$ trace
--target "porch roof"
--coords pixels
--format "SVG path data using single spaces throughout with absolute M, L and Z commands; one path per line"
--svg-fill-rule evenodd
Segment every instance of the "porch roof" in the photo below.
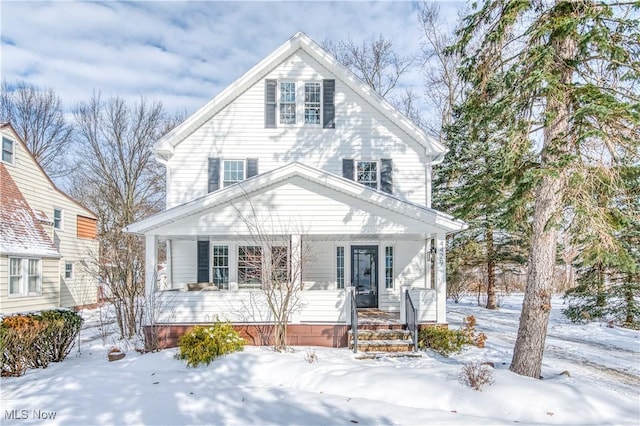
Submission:
M 249 234 L 256 232 L 255 226 L 271 233 L 290 233 L 294 228 L 301 234 L 415 234 L 450 233 L 466 229 L 466 224 L 442 212 L 404 200 L 319 169 L 296 162 L 256 176 L 236 184 L 211 193 L 129 225 L 125 228 L 126 232 L 161 236 L 221 234 L 226 235 Z

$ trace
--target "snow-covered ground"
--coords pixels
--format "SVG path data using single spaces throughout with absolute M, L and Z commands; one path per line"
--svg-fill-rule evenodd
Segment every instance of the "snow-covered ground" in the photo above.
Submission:
M 448 306 L 451 327 L 458 327 L 466 315 L 476 315 L 479 330 L 488 335 L 485 349 L 471 348 L 449 358 L 426 352 L 421 358 L 385 358 L 378 360 L 356 360 L 348 349 L 311 348 L 299 347 L 292 353 L 275 353 L 268 348 L 252 347 L 217 360 L 208 367 L 186 368 L 184 362 L 173 359 L 175 349 L 141 355 L 131 349 L 121 361 L 107 362 L 106 349 L 98 335 L 95 321 L 89 320 L 83 333 L 81 352 L 74 350 L 65 361 L 41 370 L 30 370 L 21 378 L 1 378 L 1 424 L 147 424 L 151 425 L 188 424 L 238 424 L 247 425 L 280 424 L 318 425 L 335 424 L 551 424 L 640 425 L 640 332 L 610 327 L 601 323 L 573 325 L 561 316 L 559 299 L 553 308 L 541 380 L 521 377 L 508 371 L 517 328 L 522 295 L 505 297 L 499 311 L 492 312 L 478 307 L 470 300 Z M 494 363 L 494 384 L 479 392 L 459 384 L 457 377 L 464 364 L 471 361 L 489 361 Z M 313 352 L 318 359 L 311 363 L 306 361 Z

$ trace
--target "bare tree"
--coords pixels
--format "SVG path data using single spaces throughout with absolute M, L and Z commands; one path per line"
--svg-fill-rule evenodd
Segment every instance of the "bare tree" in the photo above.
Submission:
M 453 107 L 462 100 L 464 85 L 458 75 L 458 69 L 461 64 L 460 56 L 454 53 L 448 53 L 447 48 L 455 42 L 454 27 L 441 16 L 439 3 L 431 2 L 423 2 L 420 6 L 418 18 L 422 42 L 422 53 L 421 57 L 425 82 L 424 92 L 427 103 L 437 114 L 426 124 L 426 128 L 431 134 L 439 139 L 444 140 L 442 129 L 452 122 Z
M 66 157 L 72 145 L 72 125 L 65 119 L 63 106 L 60 97 L 50 88 L 40 88 L 23 81 L 12 84 L 3 79 L 0 91 L 0 121 L 10 122 L 20 136 L 26 143 L 31 152 L 50 177 L 54 178 L 63 176 L 71 172 Z
M 161 210 L 164 202 L 164 168 L 154 161 L 150 147 L 160 136 L 171 128 L 173 124 L 166 116 L 160 103 L 150 103 L 144 99 L 130 107 L 123 99 L 115 97 L 103 102 L 99 94 L 94 94 L 90 101 L 78 104 L 74 110 L 78 136 L 78 171 L 72 180 L 73 194 L 98 215 L 98 236 L 100 243 L 100 264 L 98 270 L 116 309 L 118 326 L 122 337 L 132 337 L 137 333 L 143 316 L 144 276 L 144 243 L 139 236 L 122 232 L 125 226 Z
M 380 35 L 377 39 L 365 42 L 359 45 L 350 37 L 345 41 L 334 42 L 326 39 L 322 45 L 328 51 L 340 62 L 354 73 L 381 96 L 386 97 L 394 90 L 401 76 L 409 70 L 415 59 L 411 56 L 401 56 L 394 50 L 392 41 Z
M 277 217 L 271 217 L 265 220 L 254 207 L 251 200 L 247 197 L 250 207 L 250 215 L 245 214 L 245 209 L 236 207 L 240 218 L 248 228 L 250 237 L 250 246 L 240 247 L 238 265 L 239 282 L 249 283 L 260 289 L 272 316 L 273 330 L 273 346 L 276 351 L 285 351 L 289 348 L 287 335 L 288 325 L 293 314 L 301 308 L 302 271 L 312 260 L 312 245 L 306 241 L 303 245 L 301 231 L 279 222 Z

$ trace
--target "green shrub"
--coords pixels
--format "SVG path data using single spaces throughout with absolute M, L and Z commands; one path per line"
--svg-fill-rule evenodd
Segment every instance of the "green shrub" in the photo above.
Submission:
M 37 348 L 38 342 L 45 327 L 42 321 L 35 316 L 17 315 L 5 317 L 0 325 L 2 340 L 2 345 L 1 376 L 20 376 L 24 374 L 28 368 L 41 366 L 46 367 L 48 362 L 46 357 L 41 357 Z
M 78 313 L 67 310 L 50 310 L 35 314 L 19 314 L 5 317 L 0 324 L 0 351 L 2 355 L 1 374 L 5 376 L 21 376 L 29 368 L 46 368 L 50 362 L 60 362 L 67 356 L 80 330 L 83 320 Z
M 46 325 L 41 341 L 42 345 L 40 349 L 44 355 L 52 362 L 60 362 L 68 355 L 79 333 L 84 320 L 79 314 L 73 311 L 60 309 L 44 311 L 40 314 L 41 321 Z
M 465 345 L 469 345 L 473 343 L 469 336 L 465 331 L 461 330 L 450 329 L 442 327 L 428 327 L 420 330 L 418 342 L 420 349 L 430 349 L 446 357 L 454 353 L 457 353 L 461 351 Z
M 200 326 L 196 326 L 189 332 L 182 336 L 179 340 L 179 352 L 175 355 L 176 359 L 186 360 L 188 367 L 196 367 L 202 364 L 208 365 L 217 357 L 230 353 L 243 350 L 245 342 L 232 327 L 229 323 L 218 322 L 211 326 L 206 327 Z

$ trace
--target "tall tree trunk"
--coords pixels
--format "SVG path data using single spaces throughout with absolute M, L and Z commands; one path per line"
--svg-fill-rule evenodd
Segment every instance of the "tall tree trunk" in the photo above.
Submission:
M 486 308 L 494 310 L 497 309 L 496 290 L 495 267 L 495 260 L 494 237 L 492 228 L 488 227 L 485 232 L 485 236 L 487 255 L 487 301 Z
M 555 63 L 550 71 L 557 80 L 553 87 L 547 88 L 545 113 L 546 117 L 541 163 L 542 177 L 537 184 L 534 210 L 532 236 L 528 261 L 527 280 L 522 312 L 510 370 L 518 374 L 536 378 L 541 376 L 542 361 L 549 317 L 551 308 L 552 282 L 556 258 L 558 230 L 557 222 L 562 211 L 563 198 L 566 191 L 567 165 L 562 164 L 570 150 L 570 99 L 567 90 L 562 89 L 571 83 L 574 71 L 571 61 L 576 55 L 577 43 L 569 34 L 553 32 L 550 43 L 554 53 Z M 570 8 L 565 7 L 563 11 L 567 18 L 572 18 L 575 11 Z M 557 0 L 555 4 L 560 4 L 564 0 Z

